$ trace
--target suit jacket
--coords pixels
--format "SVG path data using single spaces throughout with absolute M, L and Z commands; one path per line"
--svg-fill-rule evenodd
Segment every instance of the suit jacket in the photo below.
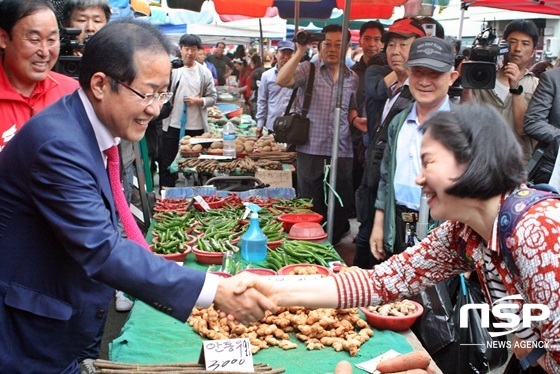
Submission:
M 540 146 L 544 147 L 553 141 L 554 138 L 560 137 L 560 68 L 554 68 L 541 74 L 538 85 L 528 106 L 524 119 L 524 129 L 527 135 L 539 141 Z
M 376 65 L 372 65 L 367 68 L 365 74 L 365 84 L 366 108 L 368 123 L 368 132 L 370 144 L 375 133 L 376 127 L 380 122 L 383 111 L 386 101 L 389 97 L 388 92 L 388 88 L 384 80 L 385 76 L 393 70 L 387 65 L 382 66 Z
M 0 305 L 0 372 L 49 373 L 72 372 L 76 367 L 76 358 L 101 328 L 114 288 L 122 290 L 182 321 L 186 321 L 205 281 L 205 273 L 182 267 L 151 254 L 136 243 L 120 237 L 117 228 L 117 217 L 105 165 L 93 129 L 77 92 L 57 102 L 34 117 L 17 133 L 0 154 Z

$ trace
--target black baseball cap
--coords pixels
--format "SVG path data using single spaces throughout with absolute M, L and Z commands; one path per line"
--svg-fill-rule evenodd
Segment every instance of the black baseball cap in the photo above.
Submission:
M 427 37 L 422 37 L 415 40 L 410 47 L 409 58 L 407 62 L 402 65 L 406 67 L 421 66 L 440 72 L 449 72 L 454 65 L 454 61 L 455 55 L 451 43 L 436 37 L 431 36 Z

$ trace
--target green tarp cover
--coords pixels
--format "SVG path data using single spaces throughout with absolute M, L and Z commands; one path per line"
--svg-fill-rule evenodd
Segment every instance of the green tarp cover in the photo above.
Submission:
M 110 360 L 126 363 L 148 364 L 198 361 L 203 338 L 196 334 L 187 323 L 182 323 L 173 318 L 154 309 L 141 301 L 137 300 L 122 331 L 120 336 L 109 345 L 110 353 Z M 342 360 L 348 360 L 354 365 L 361 362 L 366 361 L 388 350 L 393 349 L 404 354 L 414 350 L 402 334 L 389 331 L 379 331 L 374 329 L 374 336 L 361 347 L 358 355 L 352 358 L 346 351 L 336 352 L 331 346 L 317 351 L 307 351 L 305 346 L 294 334 L 290 332 L 290 340 L 298 344 L 298 349 L 285 351 L 278 347 L 273 347 L 261 350 L 254 356 L 254 363 L 266 363 L 275 368 L 285 368 L 288 373 L 332 373 L 337 363 Z M 185 265 L 202 270 L 206 268 L 194 262 L 194 256 L 191 252 L 185 261 Z

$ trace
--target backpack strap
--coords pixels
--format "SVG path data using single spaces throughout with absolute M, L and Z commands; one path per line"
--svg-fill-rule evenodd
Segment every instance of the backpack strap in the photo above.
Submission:
M 540 189 L 529 189 L 525 188 L 516 190 L 504 200 L 499 212 L 498 229 L 499 248 L 510 274 L 517 279 L 520 275 L 519 270 L 513 259 L 512 251 L 514 231 L 520 218 L 535 204 L 543 200 L 550 199 L 560 199 L 560 194 Z M 534 187 L 540 187 L 539 185 Z

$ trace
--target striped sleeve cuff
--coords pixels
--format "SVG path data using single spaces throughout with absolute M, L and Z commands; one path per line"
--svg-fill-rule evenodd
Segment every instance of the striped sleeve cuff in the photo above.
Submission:
M 338 308 L 341 309 L 372 305 L 373 287 L 369 272 L 365 270 L 357 270 L 335 275 L 334 277 L 337 289 L 338 297 Z

